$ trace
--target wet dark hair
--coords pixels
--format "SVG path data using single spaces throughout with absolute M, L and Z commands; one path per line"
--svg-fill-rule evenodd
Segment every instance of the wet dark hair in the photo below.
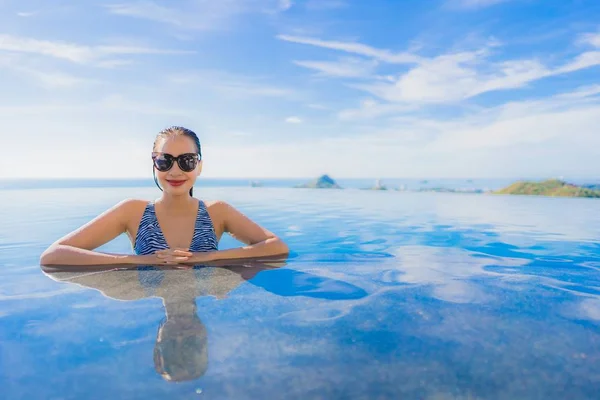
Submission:
M 199 139 L 195 132 L 187 128 L 179 126 L 171 126 L 159 132 L 156 137 L 154 143 L 153 147 L 153 151 L 155 150 L 158 143 L 160 139 L 166 139 L 170 137 L 181 135 L 188 137 L 193 140 L 196 146 L 200 161 L 202 157 L 201 152 L 201 147 Z M 153 166 L 153 175 L 155 183 L 160 190 L 163 190 L 158 183 L 155 173 L 155 170 Z M 189 192 L 190 196 L 193 196 L 193 188 L 191 188 Z

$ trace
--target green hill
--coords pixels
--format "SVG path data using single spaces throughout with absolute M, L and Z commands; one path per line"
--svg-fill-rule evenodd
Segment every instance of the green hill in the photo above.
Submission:
M 600 191 L 579 186 L 555 179 L 552 179 L 539 182 L 525 181 L 516 182 L 505 188 L 504 188 L 493 193 L 500 194 L 529 195 L 561 197 L 577 197 L 600 198 Z

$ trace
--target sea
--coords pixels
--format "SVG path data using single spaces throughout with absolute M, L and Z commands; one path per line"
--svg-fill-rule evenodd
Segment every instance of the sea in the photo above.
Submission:
M 348 191 L 292 188 L 305 180 L 263 180 L 253 188 L 248 180 L 199 180 L 193 194 L 204 200 L 224 200 L 282 238 L 291 249 L 289 257 L 176 268 L 145 266 L 82 266 L 42 268 L 38 259 L 47 246 L 125 198 L 155 199 L 161 195 L 151 180 L 48 180 L 0 182 L 0 399 L 511 399 L 600 399 L 600 200 L 594 199 L 418 191 L 423 187 L 498 189 L 512 180 L 380 180 L 385 184 L 410 190 L 369 191 L 360 189 L 373 186 L 374 180 L 337 180 Z M 133 252 L 124 234 L 97 250 L 125 254 Z M 225 234 L 220 250 L 242 245 Z
M 506 186 L 515 181 L 511 179 L 413 179 L 391 178 L 385 179 L 363 178 L 336 178 L 335 182 L 344 189 L 366 189 L 373 188 L 378 182 L 393 190 L 424 190 L 433 188 L 493 190 Z M 61 179 L 0 179 L 0 189 L 8 190 L 42 188 L 82 188 L 105 187 L 155 187 L 153 180 L 148 178 L 98 179 L 72 179 L 65 178 Z M 315 178 L 207 178 L 202 178 L 197 181 L 198 187 L 250 187 L 291 188 L 311 182 Z

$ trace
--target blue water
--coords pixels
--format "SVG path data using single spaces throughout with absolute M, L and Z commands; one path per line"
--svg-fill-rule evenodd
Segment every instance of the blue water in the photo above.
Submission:
M 284 238 L 293 251 L 286 262 L 173 270 L 143 267 L 109 271 L 81 268 L 43 272 L 37 261 L 45 246 L 126 197 L 153 199 L 160 193 L 153 187 L 16 189 L 0 190 L 0 399 L 317 399 L 597 399 L 600 392 L 600 204 L 599 200 L 465 194 L 317 190 L 268 187 L 198 187 L 196 193 L 204 199 L 224 199 Z M 113 252 L 130 252 L 130 245 L 124 236 L 101 248 Z M 236 241 L 225 236 L 220 248 L 236 247 Z

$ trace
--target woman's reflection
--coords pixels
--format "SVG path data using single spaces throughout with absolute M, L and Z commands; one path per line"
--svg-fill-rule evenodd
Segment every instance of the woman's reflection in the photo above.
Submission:
M 191 297 L 188 301 L 171 301 L 164 299 L 166 318 L 159 327 L 154 350 L 154 364 L 157 372 L 165 379 L 171 381 L 178 381 L 191 380 L 202 376 L 206 371 L 208 362 L 206 329 L 197 314 L 195 298 Z
M 267 269 L 276 269 L 286 264 L 281 260 L 269 260 L 240 263 L 236 265 L 181 267 L 176 268 L 143 266 L 139 267 L 112 266 L 84 267 L 64 266 L 43 267 L 44 272 L 54 280 L 73 283 L 98 290 L 107 297 L 123 301 L 136 300 L 149 297 L 162 297 L 166 317 L 161 322 L 157 332 L 153 355 L 155 369 L 165 380 L 175 382 L 197 379 L 206 372 L 208 364 L 208 345 L 207 330 L 197 314 L 196 297 L 213 296 L 219 299 L 224 298 L 241 283 L 252 278 L 258 273 Z

